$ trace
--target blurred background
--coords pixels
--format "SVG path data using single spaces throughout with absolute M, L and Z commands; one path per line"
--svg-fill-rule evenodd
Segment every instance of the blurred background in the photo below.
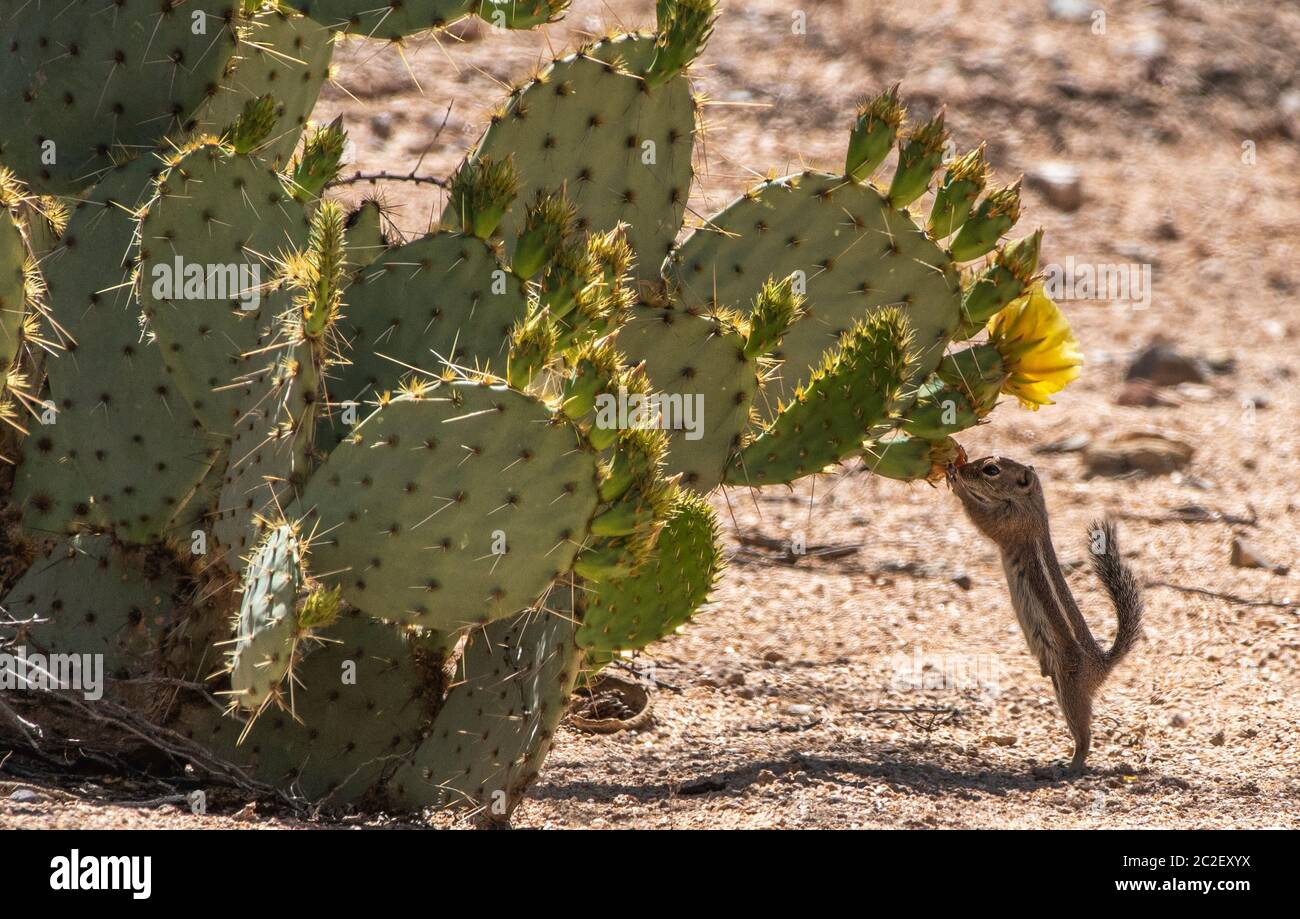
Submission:
M 1091 775 L 1066 782 L 1051 767 L 1070 752 L 1068 732 L 1014 622 L 995 549 L 975 535 L 946 489 L 881 480 L 852 469 L 791 490 L 717 495 L 733 559 L 710 614 L 629 665 L 654 684 L 655 728 L 600 737 L 566 729 L 516 824 L 642 826 L 1297 826 L 1300 617 L 1297 398 L 1300 201 L 1300 8 L 1258 0 L 812 0 L 802 3 L 749 0 L 727 5 L 693 77 L 706 104 L 687 225 L 697 224 L 757 180 L 809 167 L 840 171 L 856 102 L 898 80 L 914 123 L 944 107 L 959 152 L 986 140 L 996 183 L 1026 176 L 1021 233 L 1044 227 L 1043 263 L 1087 356 L 1083 376 L 1040 413 L 1004 403 L 986 426 L 959 437 L 972 457 L 997 451 L 1035 464 L 1045 483 L 1059 555 L 1099 642 L 1110 643 L 1115 616 L 1083 563 L 1086 522 L 1105 513 L 1119 517 L 1124 551 L 1147 585 L 1148 635 L 1097 701 Z M 345 116 L 355 170 L 448 176 L 507 92 L 557 55 L 609 30 L 653 27 L 651 0 L 576 0 L 564 21 L 532 33 L 501 33 L 478 21 L 402 46 L 347 42 L 316 116 Z M 352 200 L 378 192 L 407 236 L 424 233 L 443 208 L 436 185 L 385 181 L 341 188 Z M 1088 289 L 1089 272 L 1111 280 Z

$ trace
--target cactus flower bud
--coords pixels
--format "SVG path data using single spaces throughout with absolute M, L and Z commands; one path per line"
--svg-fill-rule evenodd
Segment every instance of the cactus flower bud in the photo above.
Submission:
M 934 239 L 943 239 L 955 232 L 965 223 L 975 202 L 984 189 L 988 174 L 988 166 L 985 156 L 985 145 L 981 146 L 952 163 L 947 170 L 940 186 L 936 193 L 927 227 L 928 234 Z
M 950 252 L 954 261 L 967 261 L 980 257 L 993 249 L 1002 235 L 1009 231 L 1020 216 L 1020 198 L 1021 180 L 1013 184 L 994 190 L 983 199 L 958 233 L 951 246 Z
M 554 259 L 571 232 L 575 216 L 575 210 L 562 191 L 548 193 L 539 191 L 535 201 L 526 208 L 524 226 L 518 237 L 511 268 L 519 278 L 526 280 L 533 277 Z
M 644 77 L 648 86 L 653 88 L 666 82 L 686 68 L 700 53 L 711 35 L 717 15 L 717 0 L 665 0 L 657 4 L 658 30 L 655 56 Z
M 276 116 L 276 101 L 272 95 L 267 94 L 246 102 L 241 113 L 226 131 L 223 141 L 233 149 L 235 153 L 245 155 L 253 152 L 269 137 L 274 127 Z
M 347 135 L 343 127 L 342 115 L 325 128 L 317 128 L 305 142 L 301 153 L 291 169 L 295 198 L 301 201 L 317 198 L 327 185 L 336 178 L 346 145 Z
M 895 174 L 888 193 L 889 204 L 895 208 L 903 208 L 922 195 L 927 189 L 933 173 L 941 164 L 948 135 L 944 125 L 945 113 L 941 110 L 932 120 L 914 129 L 905 141 L 900 143 L 899 158 Z
M 749 328 L 744 347 L 745 356 L 752 359 L 777 347 L 783 337 L 802 313 L 803 296 L 794 292 L 790 277 L 780 282 L 770 277 L 764 284 L 755 300 L 749 319 Z
M 450 184 L 450 203 L 458 214 L 463 232 L 487 240 L 495 231 L 518 194 L 519 179 L 512 155 L 497 161 L 488 155 L 467 161 L 457 172 Z
M 896 140 L 898 131 L 904 119 L 906 111 L 898 99 L 899 83 L 861 104 L 851 133 L 846 161 L 846 174 L 857 181 L 866 181 L 884 159 Z

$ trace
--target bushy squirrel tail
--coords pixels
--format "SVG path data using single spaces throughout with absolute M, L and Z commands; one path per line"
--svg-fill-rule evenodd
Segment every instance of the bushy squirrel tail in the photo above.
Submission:
M 1089 530 L 1089 549 L 1092 567 L 1110 597 L 1118 618 L 1118 627 L 1113 646 L 1102 655 L 1108 672 L 1127 655 L 1142 633 L 1143 598 L 1137 579 L 1129 566 L 1121 558 L 1116 527 L 1112 521 L 1094 521 Z

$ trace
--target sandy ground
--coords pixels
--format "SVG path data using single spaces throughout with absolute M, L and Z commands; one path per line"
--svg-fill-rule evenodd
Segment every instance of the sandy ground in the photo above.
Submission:
M 790 5 L 753 0 L 725 12 L 696 78 L 710 102 L 691 211 L 707 215 L 761 175 L 840 163 L 855 99 L 899 78 L 918 119 L 943 104 L 961 149 L 985 139 L 1000 179 L 1063 160 L 1082 172 L 1083 207 L 1063 213 L 1030 187 L 1022 227 L 1045 226 L 1044 260 L 1152 265 L 1152 299 L 1146 310 L 1095 299 L 1063 302 L 1087 356 L 1086 373 L 1052 407 L 1035 414 L 1004 404 L 989 425 L 961 437 L 969 452 L 1031 457 L 1045 483 L 1059 554 L 1067 564 L 1082 561 L 1086 522 L 1102 513 L 1121 516 L 1122 546 L 1147 586 L 1147 638 L 1108 684 L 1097 705 L 1090 774 L 1069 780 L 1058 770 L 1071 745 L 1046 680 L 1039 676 L 1013 619 L 995 550 L 976 535 L 947 491 L 848 474 L 755 495 L 741 490 L 715 497 L 735 556 L 710 609 L 681 635 L 631 663 L 662 683 L 654 698 L 656 725 L 645 733 L 592 736 L 563 728 L 542 778 L 516 815 L 515 825 L 571 827 L 1300 827 L 1299 575 L 1230 566 L 1230 541 L 1241 534 L 1279 565 L 1300 564 L 1296 478 L 1300 463 L 1295 374 L 1300 203 L 1300 82 L 1295 69 L 1300 11 L 1262 0 L 1089 2 L 1106 20 L 1049 18 L 1046 0 L 913 0 L 909 4 L 807 3 L 806 34 L 792 34 Z M 588 33 L 650 23 L 649 0 L 577 1 L 565 22 L 531 35 L 460 29 L 464 41 L 416 42 L 404 49 L 352 42 L 338 55 L 338 85 L 327 90 L 317 117 L 345 115 L 362 169 L 447 174 L 473 141 L 506 84 Z M 206 818 L 173 806 L 109 807 L 46 788 L 34 803 L 0 799 L 0 826 L 278 826 L 221 797 Z M 1154 427 L 1196 449 L 1186 470 L 1160 478 L 1086 478 L 1079 453 L 1033 455 L 1042 446 L 1079 434 L 1094 439 Z M 1157 332 L 1187 353 L 1235 358 L 1235 372 L 1162 391 L 1171 407 L 1116 406 L 1126 363 Z M 442 208 L 430 186 L 388 185 L 401 227 L 416 233 Z M 1091 573 L 1080 567 L 1068 576 L 1095 634 L 1108 645 L 1115 618 Z M 857 549 L 788 564 L 741 545 L 743 535 Z M 1188 503 L 1250 519 L 1255 525 L 1161 521 Z M 85 782 L 81 795 L 124 797 L 110 786 Z

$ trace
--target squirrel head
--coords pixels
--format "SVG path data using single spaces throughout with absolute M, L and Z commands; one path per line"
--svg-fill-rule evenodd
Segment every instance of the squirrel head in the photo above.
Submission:
M 989 456 L 948 467 L 947 479 L 950 487 L 961 501 L 968 516 L 978 529 L 1001 547 L 1034 540 L 1047 535 L 1047 513 L 1041 483 L 1033 468 L 1002 456 Z

